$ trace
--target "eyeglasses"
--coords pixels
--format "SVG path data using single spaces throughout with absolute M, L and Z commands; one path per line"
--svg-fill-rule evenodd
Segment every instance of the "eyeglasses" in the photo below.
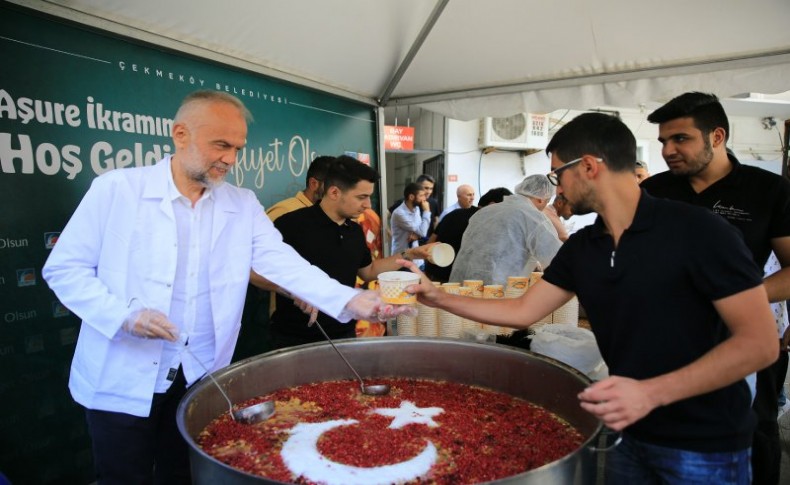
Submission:
M 559 186 L 559 177 L 562 172 L 567 169 L 583 160 L 583 157 L 581 157 L 571 161 L 556 169 L 552 171 L 546 175 L 551 184 L 555 186 Z M 603 159 L 599 158 L 594 159 L 598 162 L 603 162 Z

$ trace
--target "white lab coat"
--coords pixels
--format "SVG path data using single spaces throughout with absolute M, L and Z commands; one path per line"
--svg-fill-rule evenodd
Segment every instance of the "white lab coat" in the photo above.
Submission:
M 138 416 L 148 416 L 159 365 L 164 341 L 135 338 L 119 329 L 130 312 L 129 301 L 134 297 L 168 315 L 176 270 L 177 248 L 176 225 L 168 191 L 170 160 L 169 155 L 155 166 L 111 171 L 96 179 L 61 234 L 43 269 L 43 276 L 62 303 L 83 320 L 71 369 L 69 387 L 75 400 L 89 409 L 122 412 Z M 215 340 L 215 352 L 211 371 L 226 366 L 230 362 L 238 336 L 250 268 L 336 318 L 358 290 L 341 285 L 317 268 L 308 264 L 288 245 L 284 243 L 252 191 L 225 184 L 213 189 L 214 207 L 209 274 L 210 294 Z

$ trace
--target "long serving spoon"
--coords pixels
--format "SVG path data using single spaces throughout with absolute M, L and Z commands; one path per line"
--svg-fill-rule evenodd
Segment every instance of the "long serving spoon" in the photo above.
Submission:
M 275 412 L 275 404 L 271 400 L 260 403 L 235 410 L 230 399 L 222 387 L 209 371 L 202 361 L 195 356 L 188 347 L 185 338 L 179 340 L 183 342 L 182 349 L 188 353 L 200 366 L 215 385 L 228 404 L 229 408 L 229 412 L 234 421 L 246 424 L 254 424 L 265 420 L 272 416 Z
M 390 386 L 385 384 L 371 385 L 365 385 L 363 380 L 346 358 L 335 345 L 332 340 L 324 330 L 318 321 L 311 321 L 310 325 L 314 323 L 316 325 L 327 340 L 360 382 L 360 389 L 363 394 L 377 396 L 390 394 Z
M 229 412 L 234 421 L 248 424 L 252 424 L 266 420 L 274 414 L 275 410 L 275 405 L 273 401 L 267 401 L 235 410 L 230 399 L 222 387 L 209 371 L 202 361 L 188 348 L 188 336 L 185 332 L 176 336 L 181 346 L 181 352 L 185 351 L 198 363 L 217 388 L 226 401 L 229 407 Z M 145 304 L 139 297 L 132 297 L 129 302 L 129 307 L 135 299 L 146 308 L 153 308 Z

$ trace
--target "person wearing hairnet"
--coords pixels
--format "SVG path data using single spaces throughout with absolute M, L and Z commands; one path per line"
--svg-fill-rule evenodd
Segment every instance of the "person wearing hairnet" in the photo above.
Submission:
M 546 206 L 542 212 L 545 214 L 552 224 L 557 232 L 560 241 L 565 242 L 569 236 L 568 230 L 562 220 L 567 220 L 574 215 L 573 214 L 567 200 L 562 194 L 558 194 L 551 203 Z
M 541 269 L 547 267 L 561 246 L 557 233 L 549 220 L 542 212 L 556 190 L 544 175 L 530 175 L 514 188 L 515 195 L 505 197 L 502 203 L 491 205 L 480 210 L 472 217 L 462 239 L 461 248 L 455 261 L 449 281 L 462 281 L 466 279 L 481 279 L 486 284 L 505 284 L 509 276 L 526 276 L 537 267 Z

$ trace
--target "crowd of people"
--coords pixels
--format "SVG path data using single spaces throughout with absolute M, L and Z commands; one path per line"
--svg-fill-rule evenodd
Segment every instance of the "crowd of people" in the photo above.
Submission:
M 576 296 L 584 308 L 611 377 L 593 383 L 578 396 L 580 406 L 624 438 L 606 457 L 606 483 L 779 483 L 780 452 L 776 416 L 787 364 L 787 309 L 777 310 L 790 296 L 790 183 L 780 176 L 741 164 L 727 146 L 730 129 L 726 114 L 715 95 L 685 92 L 651 114 L 669 171 L 653 175 L 637 157 L 635 136 L 617 116 L 587 112 L 567 122 L 552 137 L 547 148 L 551 172 L 527 176 L 513 188 L 492 188 L 474 205 L 475 189 L 467 184 L 458 185 L 455 203 L 444 209 L 432 195 L 436 181 L 426 174 L 405 185 L 402 198 L 389 207 L 390 257 L 383 256 L 379 216 L 371 205 L 380 176 L 375 169 L 349 156 L 319 156 L 307 168 L 304 189 L 264 211 L 253 192 L 227 184 L 224 179 L 245 144 L 250 114 L 239 99 L 219 91 L 198 91 L 186 97 L 175 116 L 172 132 L 174 152 L 153 166 L 111 171 L 97 178 L 65 227 L 42 272 L 57 297 L 83 320 L 68 383 L 73 397 L 85 410 L 100 483 L 190 483 L 187 447 L 175 424 L 176 406 L 188 387 L 206 374 L 229 364 L 237 343 L 248 284 L 272 294 L 270 333 L 273 349 L 324 340 L 315 321 L 333 338 L 354 338 L 356 320 L 385 321 L 410 310 L 383 304 L 376 291 L 358 289 L 384 271 L 405 270 L 420 274 L 420 283 L 409 288 L 421 303 L 493 325 L 525 329 Z M 442 293 L 431 281 L 481 280 L 493 284 L 540 269 L 544 277 L 519 299 L 485 300 Z M 436 241 L 453 245 L 457 257 L 450 268 L 431 265 L 429 247 Z M 566 222 L 573 215 L 598 214 L 593 224 L 569 234 Z

